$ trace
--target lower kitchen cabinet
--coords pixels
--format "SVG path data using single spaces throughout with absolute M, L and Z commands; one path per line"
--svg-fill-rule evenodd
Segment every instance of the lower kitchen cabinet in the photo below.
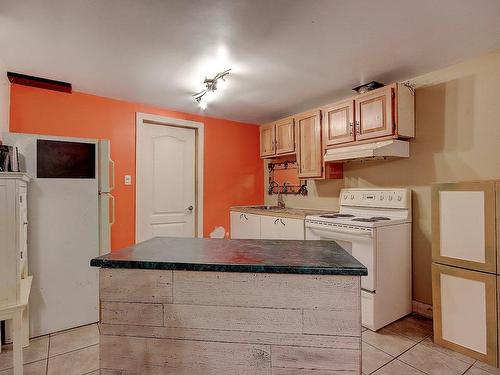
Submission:
M 494 366 L 497 365 L 498 350 L 497 343 L 497 276 L 491 274 L 433 263 L 432 268 L 433 290 L 434 326 L 434 340 L 436 344 L 446 347 Z
M 296 240 L 304 240 L 305 236 L 304 225 L 304 220 L 269 216 L 261 216 L 261 239 L 273 239 Z
M 290 218 L 244 213 L 231 211 L 230 215 L 231 227 L 231 239 L 272 239 L 295 240 L 305 240 L 304 220 Z
M 246 213 L 236 212 L 231 211 L 230 215 L 231 235 L 231 239 L 260 239 L 261 233 L 261 220 L 259 215 L 250 214 Z

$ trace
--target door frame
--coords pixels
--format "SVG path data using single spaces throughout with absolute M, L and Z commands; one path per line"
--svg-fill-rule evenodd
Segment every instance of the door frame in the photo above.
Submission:
M 140 208 L 140 201 L 139 199 L 141 191 L 137 182 L 142 177 L 140 168 L 139 168 L 137 155 L 141 152 L 142 128 L 143 124 L 152 125 L 159 125 L 190 129 L 195 130 L 195 224 L 195 237 L 203 238 L 203 215 L 204 211 L 203 202 L 203 187 L 204 165 L 204 123 L 170 117 L 161 116 L 152 114 L 136 112 L 136 138 L 135 169 L 136 179 L 135 188 L 136 192 L 135 197 L 135 238 L 134 240 L 137 244 L 138 232 L 138 213 Z

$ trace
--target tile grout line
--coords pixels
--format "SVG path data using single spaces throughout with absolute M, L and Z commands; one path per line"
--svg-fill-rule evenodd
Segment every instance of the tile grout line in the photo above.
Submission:
M 45 375 L 48 375 L 49 360 L 50 350 L 51 341 L 51 337 L 49 334 L 48 339 L 48 345 L 47 356 L 45 370 Z
M 465 374 L 473 367 L 476 362 L 475 360 L 463 373 L 462 371 L 462 375 Z
M 401 357 L 404 353 L 408 352 L 409 350 L 413 348 L 417 345 L 420 344 L 427 339 L 431 337 L 431 335 L 429 335 L 418 342 L 418 343 L 407 350 L 406 350 L 396 357 L 397 358 Z M 464 372 L 461 373 L 461 375 L 465 374 L 470 368 L 472 368 L 477 361 L 475 361 L 471 364 L 470 365 L 466 362 L 460 359 L 457 358 L 455 359 L 467 365 L 469 365 Z M 400 360 L 400 361 L 413 368 L 421 372 L 428 374 L 428 373 L 423 370 L 416 367 L 402 360 Z M 445 355 L 446 357 L 450 357 L 450 356 L 438 350 L 435 351 L 437 351 L 441 354 Z M 435 350 L 436 349 L 430 348 L 427 349 Z
M 363 340 L 362 338 L 362 341 L 372 346 L 386 354 L 394 358 L 397 358 L 420 343 L 427 338 L 431 336 L 430 335 L 425 337 L 419 341 L 416 341 L 412 340 L 405 336 L 404 335 L 392 333 L 394 335 L 405 338 L 406 339 L 413 342 L 413 345 L 412 345 L 399 354 L 395 356 L 395 355 L 389 353 L 375 345 Z
M 420 344 L 428 338 L 432 336 L 430 335 L 428 335 L 416 343 L 415 345 L 401 353 L 395 358 L 399 358 L 404 354 L 413 348 Z M 403 363 L 409 366 L 410 367 L 415 369 L 425 374 L 429 374 L 427 372 L 417 368 L 414 366 L 402 360 L 399 360 Z
M 48 359 L 60 357 L 60 356 L 64 355 L 85 349 L 87 349 L 94 346 L 100 345 L 100 343 L 95 343 L 97 344 L 93 344 L 82 347 L 77 349 L 71 350 L 67 352 L 61 353 L 48 358 Z
M 418 341 L 413 345 L 396 356 L 395 357 L 378 348 L 374 346 L 374 347 L 392 357 L 393 357 L 391 360 L 382 366 L 378 368 L 369 374 L 372 374 L 377 371 L 386 366 L 390 363 L 396 360 L 404 354 L 422 342 L 429 337 L 431 336 L 429 335 Z M 429 374 L 422 370 L 415 367 L 403 361 L 399 360 L 399 361 L 412 368 L 423 373 L 424 374 Z M 400 336 L 408 338 L 405 336 L 401 335 Z M 368 344 L 372 346 L 374 345 Z

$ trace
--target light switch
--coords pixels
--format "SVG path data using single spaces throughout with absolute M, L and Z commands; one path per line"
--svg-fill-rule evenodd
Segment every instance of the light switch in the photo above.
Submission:
M 124 184 L 126 185 L 130 185 L 132 184 L 132 180 L 131 175 L 125 175 L 124 178 Z

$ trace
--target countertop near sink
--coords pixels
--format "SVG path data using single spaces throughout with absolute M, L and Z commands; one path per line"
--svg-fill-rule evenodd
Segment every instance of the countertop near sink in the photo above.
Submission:
M 272 209 L 269 210 L 256 208 L 253 206 L 233 206 L 230 210 L 234 212 L 238 212 L 245 213 L 268 216 L 282 217 L 287 218 L 300 219 L 304 220 L 306 216 L 311 215 L 318 215 L 332 213 L 337 211 L 331 210 L 305 209 L 299 208 Z

